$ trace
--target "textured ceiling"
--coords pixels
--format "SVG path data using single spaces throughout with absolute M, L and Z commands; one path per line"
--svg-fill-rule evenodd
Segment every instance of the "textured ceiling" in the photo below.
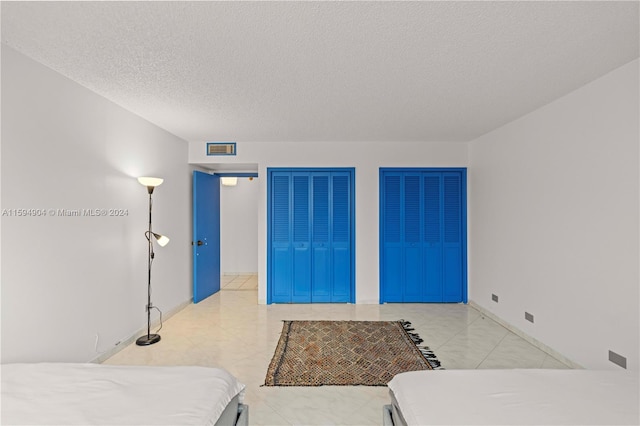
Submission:
M 557 2 L 240 2 L 1 2 L 2 42 L 12 47 L 188 141 L 467 141 L 494 129 L 581 86 L 639 56 L 639 2 Z

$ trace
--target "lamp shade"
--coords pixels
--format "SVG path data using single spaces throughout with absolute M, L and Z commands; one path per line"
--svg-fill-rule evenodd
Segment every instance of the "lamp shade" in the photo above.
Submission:
M 160 185 L 164 182 L 162 178 L 150 177 L 138 177 L 138 182 L 143 185 L 147 187 L 155 187 Z
M 152 233 L 155 238 L 160 246 L 163 247 L 167 245 L 169 243 L 170 239 L 167 237 L 166 236 L 155 233 Z
M 236 177 L 221 177 L 221 184 L 225 186 L 236 186 L 238 178 Z

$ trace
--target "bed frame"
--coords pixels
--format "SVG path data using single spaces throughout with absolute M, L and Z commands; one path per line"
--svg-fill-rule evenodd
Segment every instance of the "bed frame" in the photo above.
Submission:
M 235 396 L 225 409 L 216 422 L 214 426 L 249 426 L 249 407 L 245 404 L 239 403 L 239 397 Z

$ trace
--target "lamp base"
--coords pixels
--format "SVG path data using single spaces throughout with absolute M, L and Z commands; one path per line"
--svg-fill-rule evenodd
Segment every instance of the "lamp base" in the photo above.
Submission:
M 136 345 L 141 346 L 146 346 L 154 344 L 161 340 L 161 336 L 157 334 L 151 334 L 149 335 L 144 335 L 137 339 L 136 341 Z

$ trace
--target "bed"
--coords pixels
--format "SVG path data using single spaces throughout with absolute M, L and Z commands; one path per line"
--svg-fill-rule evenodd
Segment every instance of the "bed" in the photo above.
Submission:
M 190 366 L 161 367 L 149 366 L 121 366 L 90 364 L 39 363 L 35 364 L 3 364 L 0 371 L 1 377 L 2 424 L 59 425 L 229 425 L 248 426 L 248 407 L 243 404 L 244 386 L 224 369 Z
M 383 421 L 385 426 L 420 425 L 588 425 L 640 424 L 639 411 L 638 372 L 625 371 L 515 369 L 511 370 L 442 370 L 409 372 L 396 375 L 388 384 L 391 402 L 383 407 Z

